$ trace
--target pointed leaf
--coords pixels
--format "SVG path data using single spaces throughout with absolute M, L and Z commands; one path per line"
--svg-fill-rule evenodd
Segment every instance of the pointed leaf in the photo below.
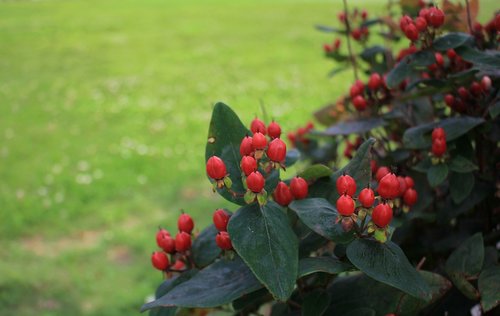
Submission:
M 194 241 L 192 247 L 193 259 L 197 267 L 202 268 L 210 264 L 218 257 L 221 252 L 221 250 L 214 241 L 218 231 L 213 224 L 203 230 L 197 237 Z
M 450 191 L 452 199 L 454 203 L 458 204 L 465 200 L 471 193 L 474 186 L 475 180 L 473 173 L 469 172 L 470 173 L 460 173 L 452 172 L 449 179 Z
M 318 179 L 323 177 L 327 177 L 332 175 L 333 171 L 328 167 L 324 165 L 320 164 L 316 164 L 309 167 L 305 170 L 300 173 L 298 175 L 308 181 Z
M 462 156 L 458 155 L 452 158 L 449 164 L 449 169 L 452 171 L 460 173 L 468 173 L 479 169 L 478 168 L 473 162 Z
M 317 272 L 321 272 L 331 274 L 337 274 L 351 270 L 355 267 L 347 263 L 343 262 L 336 258 L 330 257 L 310 257 L 299 260 L 299 270 L 298 277 L 306 276 Z
M 500 266 L 490 266 L 490 267 L 482 271 L 479 277 L 478 283 L 479 291 L 481 295 L 481 306 L 486 313 L 500 304 Z
M 432 165 L 427 171 L 427 177 L 429 184 L 433 187 L 435 187 L 441 184 L 447 178 L 448 174 L 448 169 L 447 165 L 443 163 L 438 163 L 440 164 Z
M 281 206 L 271 201 L 261 207 L 255 203 L 240 208 L 231 218 L 228 225 L 228 230 L 234 248 L 247 264 L 259 280 L 266 286 L 276 299 L 286 301 L 293 291 L 298 271 L 298 243 L 297 238 L 290 226 L 288 219 Z
M 481 233 L 477 233 L 464 242 L 451 254 L 446 263 L 446 269 L 447 273 L 457 273 L 462 274 L 465 276 L 475 276 L 479 274 L 483 265 L 484 255 L 484 251 L 483 238 Z
M 411 55 L 405 57 L 388 73 L 386 81 L 387 86 L 392 89 L 396 87 L 404 80 L 409 77 L 414 73 L 416 69 L 428 66 L 434 63 L 435 59 L 434 55 L 431 51 L 427 50 L 423 50 L 415 53 Z
M 380 243 L 374 240 L 362 239 L 356 239 L 347 247 L 347 255 L 350 261 L 359 269 L 374 279 L 392 286 L 401 290 L 413 296 L 426 300 L 430 300 L 430 288 L 422 277 L 410 263 L 401 249 L 397 245 L 390 241 L 385 243 Z
M 450 32 L 434 40 L 433 44 L 433 48 L 438 51 L 445 51 L 449 49 L 456 48 L 463 45 L 473 41 L 473 37 L 469 34 L 458 32 Z

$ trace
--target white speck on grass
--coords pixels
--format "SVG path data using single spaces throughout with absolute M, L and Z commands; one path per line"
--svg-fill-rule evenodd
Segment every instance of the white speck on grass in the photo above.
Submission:
M 142 175 L 139 175 L 137 178 L 138 183 L 141 185 L 142 185 L 146 184 L 148 180 L 146 176 Z
M 78 174 L 76 177 L 76 182 L 79 183 L 77 184 L 88 185 L 92 183 L 92 179 L 91 175 L 87 174 Z
M 82 160 L 78 162 L 77 167 L 78 170 L 84 172 L 88 170 L 89 170 L 90 166 L 90 164 L 86 161 Z

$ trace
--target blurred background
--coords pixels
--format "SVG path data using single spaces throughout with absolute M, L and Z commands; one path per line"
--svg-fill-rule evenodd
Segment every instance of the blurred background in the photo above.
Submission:
M 336 99 L 352 82 L 349 71 L 331 79 L 326 77 L 333 64 L 323 58 L 322 44 L 331 42 L 334 36 L 313 30 L 315 24 L 337 25 L 336 15 L 341 6 L 341 0 L 95 0 L 37 1 L 0 1 L 0 315 L 135 315 L 145 300 L 161 281 L 161 274 L 151 268 L 150 255 L 156 248 L 154 237 L 158 224 L 176 232 L 176 220 L 181 209 L 193 216 L 198 230 L 210 223 L 213 209 L 229 204 L 213 193 L 205 176 L 204 149 L 212 107 L 217 100 L 229 104 L 247 125 L 257 115 L 262 116 L 261 102 L 287 133 L 312 119 L 311 113 L 326 102 Z M 358 0 L 349 3 L 374 15 L 383 11 L 386 1 Z M 481 15 L 490 15 L 495 0 L 481 2 Z

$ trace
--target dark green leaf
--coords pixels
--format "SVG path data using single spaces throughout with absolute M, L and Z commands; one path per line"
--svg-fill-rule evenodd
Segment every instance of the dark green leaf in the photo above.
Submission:
M 213 224 L 203 230 L 197 237 L 193 243 L 192 247 L 193 259 L 197 267 L 202 268 L 212 263 L 219 255 L 221 251 L 215 242 L 215 238 L 218 232 L 218 231 Z
M 469 299 L 472 300 L 478 300 L 480 296 L 479 291 L 462 275 L 455 273 L 450 273 L 449 276 L 456 288 L 465 296 Z
M 258 279 L 266 286 L 276 299 L 286 301 L 293 291 L 298 271 L 298 242 L 296 236 L 290 226 L 288 218 L 281 207 L 273 202 L 269 202 L 262 207 L 255 203 L 240 208 L 231 218 L 228 225 L 228 231 L 231 237 L 233 246 L 250 268 Z
M 484 251 L 483 238 L 481 233 L 477 233 L 464 242 L 451 254 L 446 263 L 446 272 L 450 274 L 455 273 L 461 274 L 467 277 L 470 276 L 475 276 L 479 274 L 483 265 L 484 255 Z
M 454 117 L 445 119 L 438 122 L 434 122 L 417 126 L 406 130 L 403 136 L 403 141 L 406 147 L 412 149 L 423 149 L 431 147 L 431 136 L 432 130 L 436 127 L 441 127 L 445 130 L 447 143 L 465 134 L 470 130 L 479 125 L 484 123 L 484 119 L 475 117 L 461 116 L 463 117 Z
M 374 45 L 376 46 L 369 47 L 363 50 L 360 56 L 364 61 L 370 62 L 377 58 L 375 57 L 380 54 L 381 55 L 385 55 L 388 51 L 385 47 L 378 45 Z
M 376 311 L 370 308 L 364 307 L 362 308 L 356 308 L 350 311 L 345 314 L 342 315 L 344 316 L 376 316 Z
M 286 167 L 290 167 L 296 163 L 300 158 L 300 151 L 294 148 L 287 150 L 285 161 L 285 165 Z
M 401 249 L 395 244 L 390 241 L 382 243 L 373 240 L 363 239 L 356 239 L 347 247 L 347 255 L 350 261 L 359 269 L 374 279 L 392 286 L 401 290 L 413 296 L 426 300 L 430 300 L 430 288 L 422 277 L 410 263 Z
M 341 67 L 335 68 L 333 69 L 328 72 L 328 77 L 332 78 L 333 77 L 338 74 L 350 68 L 348 67 L 343 66 L 345 67 Z
M 345 121 L 347 122 L 342 121 L 330 127 L 322 132 L 318 132 L 318 134 L 323 135 L 331 136 L 338 135 L 342 135 L 359 134 L 367 132 L 375 128 L 386 125 L 386 122 L 381 118 L 371 118 L 367 119 L 363 119 L 354 121 Z
M 433 165 L 428 169 L 427 173 L 427 177 L 429 184 L 433 187 L 435 187 L 442 183 L 447 177 L 448 175 L 448 168 L 446 164 L 444 163 L 438 163 L 440 164 Z
M 178 285 L 182 283 L 187 281 L 195 275 L 199 271 L 196 269 L 192 269 L 187 271 L 186 271 L 179 275 L 163 282 L 157 289 L 155 295 L 156 300 L 165 295 L 174 288 Z M 178 308 L 174 306 L 175 307 L 160 307 L 152 309 L 148 312 L 150 316 L 172 316 L 176 314 Z
M 473 37 L 469 34 L 457 32 L 450 32 L 434 40 L 433 44 L 433 48 L 438 51 L 445 51 L 449 49 L 456 48 L 463 45 L 473 41 Z
M 486 313 L 500 304 L 500 266 L 492 266 L 482 271 L 479 277 L 478 284 L 479 291 L 481 295 L 481 306 Z
M 351 270 L 353 266 L 347 263 L 343 262 L 336 258 L 330 257 L 310 257 L 299 260 L 299 271 L 298 276 L 301 277 L 312 274 L 312 273 L 321 272 L 331 274 L 337 274 Z
M 227 260 L 221 260 L 214 263 L 196 274 L 189 280 L 177 286 L 162 297 L 153 302 L 145 304 L 141 309 L 142 311 L 161 306 L 198 307 L 214 307 L 227 304 L 244 295 L 257 290 L 262 286 L 239 257 L 231 261 Z
M 324 177 L 328 177 L 332 175 L 333 171 L 328 167 L 324 165 L 320 164 L 316 164 L 309 167 L 300 173 L 299 176 L 309 181 L 309 180 L 313 180 L 318 179 Z
M 322 198 L 308 198 L 306 199 L 293 201 L 289 206 L 289 208 L 296 212 L 301 221 L 316 233 L 330 240 L 340 243 L 346 243 L 352 240 L 354 236 L 352 232 L 348 233 L 344 232 L 340 224 L 336 222 L 339 215 L 335 207 L 326 200 Z
M 410 76 L 414 73 L 416 69 L 428 66 L 434 63 L 435 59 L 434 54 L 430 51 L 426 50 L 422 50 L 415 53 L 404 58 L 389 72 L 387 76 L 386 83 L 389 88 L 394 88 L 398 86 L 401 82 Z
M 459 204 L 469 196 L 474 186 L 475 180 L 473 173 L 462 173 L 450 172 L 449 183 L 451 196 L 454 203 Z
M 449 165 L 449 169 L 452 171 L 460 173 L 469 173 L 473 171 L 478 170 L 478 168 L 473 162 L 462 156 L 458 155 L 454 157 L 450 161 Z
M 266 288 L 263 288 L 248 294 L 244 295 L 234 301 L 233 301 L 232 305 L 235 310 L 241 310 L 245 308 L 250 308 L 253 306 L 258 306 L 267 301 L 272 299 L 272 297 L 269 292 Z
M 315 25 L 315 28 L 320 31 L 330 33 L 344 34 L 347 32 L 344 30 L 327 26 L 321 25 Z
M 317 289 L 311 292 L 306 295 L 303 300 L 301 314 L 304 316 L 320 316 L 324 314 L 330 303 L 330 296 L 326 291 Z
M 500 101 L 498 102 L 497 102 L 491 106 L 490 105 L 489 111 L 490 115 L 493 119 L 497 117 L 500 113 Z
M 472 209 L 476 205 L 482 201 L 491 194 L 493 193 L 494 187 L 487 183 L 476 180 L 474 188 L 469 196 L 463 202 L 459 204 L 453 203 L 451 197 L 447 201 L 445 211 L 439 212 L 438 214 L 438 218 L 441 223 L 446 222 L 455 217 Z
M 500 53 L 497 51 L 489 50 L 481 51 L 471 47 L 467 46 L 462 46 L 455 49 L 458 55 L 460 55 L 463 59 L 472 63 L 476 66 L 487 68 L 498 68 L 498 65 L 500 65 Z
M 419 172 L 426 173 L 427 173 L 430 168 L 432 167 L 432 163 L 430 159 L 429 158 L 425 158 L 419 162 L 414 166 L 411 168 Z

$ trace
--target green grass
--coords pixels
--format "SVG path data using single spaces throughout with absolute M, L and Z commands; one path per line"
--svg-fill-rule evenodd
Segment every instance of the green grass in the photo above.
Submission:
M 213 210 L 227 203 L 212 193 L 204 174 L 204 147 L 212 105 L 217 101 L 223 101 L 232 106 L 245 123 L 249 123 L 264 104 L 269 116 L 278 120 L 287 132 L 308 121 L 316 108 L 336 97 L 349 86 L 353 76 L 347 72 L 333 79 L 326 79 L 332 64 L 322 58 L 321 45 L 333 37 L 315 31 L 312 26 L 317 23 L 330 24 L 341 1 L 242 0 L 180 1 L 134 1 L 130 0 L 52 1 L 16 1 L 0 3 L 0 241 L 0 315 L 113 315 L 134 314 L 160 281 L 160 274 L 150 268 L 149 253 L 155 249 L 154 234 L 158 224 L 173 230 L 180 208 L 192 214 L 199 228 L 208 224 Z M 380 9 L 375 0 L 362 6 Z

